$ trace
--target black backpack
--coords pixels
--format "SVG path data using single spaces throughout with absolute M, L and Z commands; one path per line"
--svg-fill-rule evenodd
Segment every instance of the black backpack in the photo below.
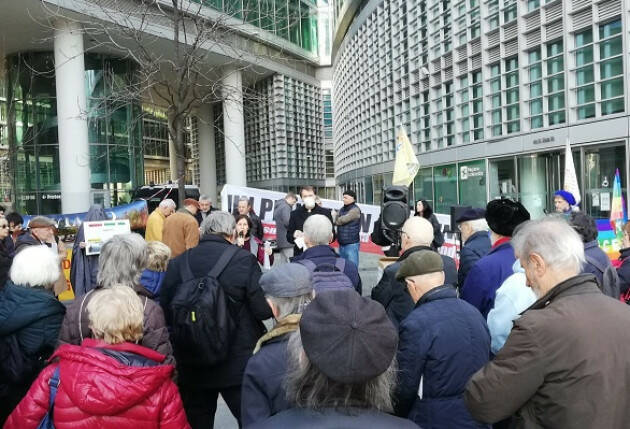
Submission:
M 616 299 L 620 299 L 620 282 L 615 268 L 610 263 L 606 266 L 605 266 L 597 260 L 587 255 L 585 255 L 586 262 L 592 265 L 602 273 L 602 283 L 604 284 L 599 285 L 601 290 L 605 295 Z
M 218 278 L 229 262 L 239 249 L 237 246 L 229 246 L 206 276 L 202 278 L 195 278 L 191 270 L 189 262 L 189 251 L 185 252 L 182 263 L 183 269 L 182 276 L 185 280 L 178 287 L 170 304 L 170 309 L 172 317 L 171 336 L 176 359 L 178 363 L 198 366 L 212 366 L 223 361 L 227 358 L 231 339 L 235 331 L 236 323 L 229 309 L 229 298 L 219 283 Z

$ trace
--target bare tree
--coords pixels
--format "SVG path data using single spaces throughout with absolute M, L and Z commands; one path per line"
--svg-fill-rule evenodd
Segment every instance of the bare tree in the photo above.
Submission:
M 226 67 L 239 71 L 260 72 L 257 62 L 263 59 L 295 64 L 301 61 L 287 59 L 281 49 L 264 49 L 263 45 L 243 37 L 239 22 L 244 26 L 252 13 L 260 13 L 258 2 L 246 0 L 232 10 L 220 12 L 210 8 L 208 0 L 75 0 L 83 9 L 82 13 L 70 14 L 60 9 L 52 9 L 43 1 L 42 5 L 48 10 L 50 18 L 48 25 L 54 27 L 57 18 L 74 20 L 80 23 L 89 41 L 86 51 L 110 52 L 120 58 L 132 60 L 136 67 L 134 78 L 127 82 L 119 83 L 101 102 L 112 106 L 127 103 L 131 100 L 142 100 L 166 107 L 168 114 L 168 131 L 176 152 L 169 155 L 176 159 L 180 207 L 185 197 L 186 156 L 184 135 L 187 119 L 199 105 L 223 101 L 230 98 L 236 88 L 228 88 L 222 80 Z M 263 95 L 244 89 L 243 97 L 254 98 Z

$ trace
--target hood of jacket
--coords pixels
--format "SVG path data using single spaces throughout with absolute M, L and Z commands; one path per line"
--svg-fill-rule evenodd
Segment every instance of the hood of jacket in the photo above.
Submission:
M 294 257 L 291 261 L 297 261 L 305 259 L 309 259 L 323 257 L 332 257 L 336 258 L 338 256 L 334 249 L 327 245 L 317 245 L 307 249 L 301 254 Z
M 0 336 L 8 335 L 18 331 L 38 320 L 46 318 L 56 314 L 61 314 L 65 313 L 65 307 L 57 300 L 52 292 L 40 287 L 17 286 L 11 280 L 7 280 L 6 286 L 0 289 Z
M 153 296 L 157 296 L 161 287 L 163 281 L 166 275 L 166 272 L 160 272 L 152 270 L 146 269 L 142 272 L 140 280 L 140 284 L 150 292 Z
M 174 368 L 170 365 L 154 365 L 164 360 L 164 356 L 145 347 L 130 343 L 111 345 L 99 340 L 85 339 L 81 346 L 64 344 L 58 348 L 50 359 L 59 358 L 60 384 L 75 405 L 87 414 L 98 416 L 109 416 L 118 414 L 145 400 L 160 388 L 171 376 Z M 107 351 L 131 353 L 136 355 L 132 365 L 127 365 L 103 353 L 99 348 Z M 152 366 L 136 366 L 144 363 Z

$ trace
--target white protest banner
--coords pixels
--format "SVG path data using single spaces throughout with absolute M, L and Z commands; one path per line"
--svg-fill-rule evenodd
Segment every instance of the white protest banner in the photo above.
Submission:
M 96 255 L 100 254 L 102 245 L 108 240 L 115 235 L 129 233 L 131 232 L 129 219 L 122 219 L 120 220 L 92 221 L 83 223 L 84 230 L 86 255 Z
M 275 202 L 284 198 L 286 193 L 254 188 L 234 186 L 225 184 L 221 193 L 222 210 L 230 213 L 234 213 L 241 197 L 248 198 L 256 214 L 260 217 L 263 224 L 265 240 L 276 240 L 276 231 L 273 213 Z M 380 215 L 380 206 L 362 204 L 358 204 L 362 213 L 361 217 L 360 250 L 364 252 L 383 254 L 381 247 L 373 243 L 370 239 L 370 235 L 373 229 L 374 223 Z M 451 233 L 444 233 L 446 243 L 440 248 L 440 252 L 457 259 L 455 235 Z M 343 206 L 343 202 L 337 200 L 321 199 L 323 208 L 338 210 Z M 443 226 L 450 224 L 450 216 L 446 215 L 436 214 L 438 220 Z

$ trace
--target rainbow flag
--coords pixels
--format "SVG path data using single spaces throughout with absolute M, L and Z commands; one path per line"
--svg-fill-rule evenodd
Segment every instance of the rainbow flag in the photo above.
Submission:
M 609 219 L 611 227 L 615 234 L 618 238 L 622 237 L 622 229 L 627 220 L 627 215 L 623 198 L 620 178 L 619 169 L 616 169 L 616 173 L 614 179 L 612 200 L 611 204 L 610 219 Z

